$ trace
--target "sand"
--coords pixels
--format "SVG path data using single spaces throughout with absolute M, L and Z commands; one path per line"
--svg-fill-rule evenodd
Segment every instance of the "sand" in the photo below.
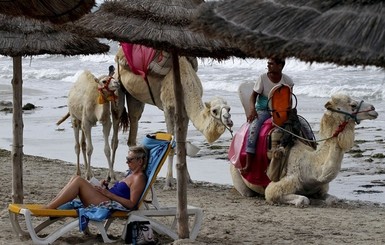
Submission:
M 173 241 L 168 237 L 157 235 L 158 244 L 381 244 L 385 243 L 384 225 L 385 214 L 383 205 L 369 202 L 342 200 L 330 207 L 321 202 L 312 202 L 308 208 L 298 208 L 287 205 L 268 205 L 262 197 L 245 198 L 240 196 L 231 185 L 222 185 L 203 182 L 197 182 L 188 187 L 188 204 L 204 209 L 204 220 L 198 236 L 194 242 L 184 239 Z M 75 169 L 74 165 L 58 160 L 26 155 L 24 159 L 24 203 L 45 203 L 52 198 L 74 173 Z M 31 239 L 20 239 L 12 230 L 7 209 L 8 204 L 12 202 L 11 192 L 12 174 L 10 152 L 6 150 L 0 150 L 1 172 L 0 179 L 3 186 L 0 190 L 1 220 L 0 244 L 32 244 Z M 76 229 L 54 242 L 57 244 L 102 244 L 101 236 L 85 235 Z M 166 191 L 162 190 L 164 179 L 158 178 L 155 187 L 160 203 L 164 205 L 176 205 L 176 190 Z M 110 228 L 111 235 L 116 238 L 120 236 L 124 225 L 124 221 L 116 221 Z M 94 168 L 94 176 L 101 178 L 106 175 L 106 169 Z M 124 243 L 120 240 L 117 244 Z

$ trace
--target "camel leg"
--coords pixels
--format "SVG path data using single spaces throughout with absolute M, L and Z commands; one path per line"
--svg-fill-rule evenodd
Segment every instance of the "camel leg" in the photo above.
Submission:
M 127 93 L 126 96 L 128 112 L 130 124 L 129 137 L 127 142 L 128 146 L 135 146 L 136 144 L 137 135 L 138 131 L 138 123 L 140 119 L 144 109 L 145 104 L 136 99 L 131 95 Z
M 112 153 L 111 162 L 112 168 L 109 170 L 113 169 L 115 161 L 116 153 L 116 151 L 118 147 L 119 142 L 118 138 L 119 128 L 120 118 L 122 114 L 124 109 L 125 95 L 120 88 L 118 98 L 119 100 L 116 104 L 115 102 L 111 102 L 111 107 L 112 123 L 113 133 L 112 131 L 111 147 Z M 114 173 L 113 176 L 108 176 L 106 177 L 111 177 L 114 182 L 116 179 L 116 177 Z
M 93 148 L 91 136 L 91 132 L 92 124 L 91 126 L 89 122 L 83 120 L 82 123 L 82 129 L 86 139 L 86 145 L 87 161 L 85 162 L 86 174 L 86 179 L 89 180 L 91 179 L 93 175 L 91 169 L 91 157 L 93 152 Z
M 175 182 L 175 180 L 173 177 L 173 161 L 175 152 L 176 151 L 172 150 L 172 154 L 170 153 L 168 157 L 167 171 L 166 174 L 165 184 L 163 188 L 165 190 L 171 190 Z M 174 114 L 175 112 L 173 108 L 168 108 L 164 110 L 164 113 L 167 130 L 168 132 L 175 136 L 174 132 L 175 132 Z
M 173 162 L 175 151 L 173 148 L 169 154 L 167 161 L 167 170 L 166 175 L 165 184 L 163 188 L 163 190 L 171 190 L 174 184 L 175 184 L 175 180 L 173 177 Z
M 80 142 L 82 153 L 84 165 L 88 162 L 86 150 L 86 146 L 87 146 L 86 142 L 86 138 L 84 133 L 82 129 L 81 132 L 81 142 Z M 79 172 L 80 174 L 80 169 Z
M 79 139 L 80 127 L 80 121 L 73 118 L 72 121 L 72 125 L 74 133 L 75 142 L 75 146 L 74 148 L 77 158 L 77 166 L 76 175 L 81 175 L 80 164 L 80 143 Z
M 108 176 L 106 177 L 109 177 L 114 180 L 115 180 L 115 175 L 113 169 L 113 165 L 111 159 L 111 149 L 109 143 L 109 136 L 111 129 L 112 124 L 110 119 L 108 118 L 109 119 L 102 123 L 103 127 L 104 146 L 104 152 L 108 163 L 109 169 Z
M 338 202 L 340 200 L 336 196 L 328 194 L 329 188 L 329 184 L 324 184 L 326 185 L 321 186 L 320 191 L 316 194 L 311 195 L 311 199 L 312 198 L 319 200 L 325 201 L 326 204 L 330 206 Z
M 165 190 L 171 190 L 175 182 L 175 180 L 173 177 L 173 165 L 174 151 L 172 151 L 168 157 L 168 162 L 166 176 L 165 184 L 163 188 Z M 165 119 L 168 132 L 174 135 L 175 131 L 175 125 L 174 118 L 175 112 L 174 108 L 165 108 L 164 111 Z M 193 183 L 190 176 L 188 171 L 186 167 L 187 174 L 186 172 L 187 176 L 188 183 Z M 188 126 L 188 117 L 185 123 L 184 121 L 184 124 L 186 125 L 182 125 L 183 128 L 183 126 L 187 128 Z
M 234 188 L 243 196 L 246 197 L 252 197 L 257 195 L 257 193 L 252 190 L 245 184 L 241 175 L 238 169 L 233 166 L 235 165 L 231 164 L 230 165 L 230 171 L 232 178 Z
M 280 181 L 276 182 L 270 182 L 265 191 L 265 197 L 268 203 L 277 203 L 292 204 L 298 207 L 305 207 L 309 205 L 311 201 L 307 197 L 300 195 L 294 194 L 300 185 L 294 177 L 283 177 Z

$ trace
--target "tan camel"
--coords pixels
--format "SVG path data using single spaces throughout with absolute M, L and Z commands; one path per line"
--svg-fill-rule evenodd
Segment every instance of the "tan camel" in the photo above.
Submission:
M 239 173 L 232 165 L 231 172 L 236 189 L 243 195 L 250 196 L 253 191 L 263 195 L 269 203 L 278 203 L 293 204 L 298 207 L 308 206 L 310 202 L 308 197 L 325 200 L 329 204 L 337 200 L 337 198 L 328 194 L 329 184 L 339 174 L 344 153 L 353 147 L 354 139 L 355 124 L 367 119 L 375 119 L 378 115 L 373 105 L 360 101 L 354 100 L 347 95 L 339 94 L 335 94 L 325 105 L 326 111 L 321 120 L 319 133 L 321 138 L 326 140 L 321 143 L 316 150 L 298 140 L 291 149 L 288 158 L 288 162 L 286 175 L 277 182 L 272 182 L 265 188 L 246 183 Z
M 155 105 L 164 112 L 167 129 L 169 133 L 174 134 L 175 122 L 174 123 L 175 111 L 175 100 L 173 86 L 173 72 L 172 68 L 165 76 L 154 75 L 150 73 L 147 77 L 154 100 L 152 100 L 148 87 L 144 79 L 140 76 L 135 74 L 130 71 L 122 49 L 120 48 L 115 58 L 118 65 L 118 70 L 115 74 L 115 78 L 119 79 L 128 93 L 127 98 L 126 96 L 130 125 L 128 145 L 135 145 L 137 136 L 138 127 L 138 123 L 144 108 L 145 103 Z M 188 117 L 192 122 L 195 128 L 203 134 L 208 142 L 211 143 L 218 139 L 223 134 L 227 128 L 231 128 L 233 124 L 230 113 L 230 106 L 221 98 L 216 97 L 209 102 L 203 102 L 202 99 L 203 90 L 201 82 L 190 62 L 184 57 L 180 57 L 179 61 L 180 67 L 180 74 L 182 82 L 184 97 L 184 104 Z M 172 152 L 168 159 L 168 168 L 166 176 L 165 190 L 172 188 L 173 173 L 172 169 L 174 152 Z M 188 119 L 185 124 L 180 126 L 188 128 Z
M 108 76 L 104 75 L 97 79 L 90 71 L 85 71 L 80 74 L 70 91 L 68 97 L 68 108 L 69 112 L 61 119 L 57 123 L 58 126 L 69 117 L 71 116 L 75 139 L 75 152 L 77 156 L 77 175 L 81 175 L 80 166 L 80 148 L 81 148 L 84 160 L 86 171 L 86 178 L 89 179 L 93 176 L 91 168 L 91 156 L 93 152 L 93 147 L 91 137 L 91 129 L 97 122 L 101 123 L 103 128 L 104 150 L 108 163 L 109 167 L 108 177 L 115 179 L 113 167 L 115 156 L 115 152 L 117 148 L 117 134 L 118 128 L 115 124 L 119 124 L 117 120 L 114 120 L 114 133 L 112 143 L 113 155 L 111 159 L 111 149 L 109 143 L 109 136 L 111 129 L 111 108 L 117 107 L 117 94 L 120 87 L 119 83 L 116 79 L 112 77 L 113 71 L 113 65 Z M 82 132 L 81 141 L 79 141 L 79 137 L 80 129 Z

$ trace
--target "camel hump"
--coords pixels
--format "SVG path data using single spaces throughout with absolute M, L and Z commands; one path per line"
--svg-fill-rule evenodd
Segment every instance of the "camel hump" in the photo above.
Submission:
M 67 114 L 60 119 L 56 124 L 58 126 L 63 122 L 70 117 L 70 113 L 68 111 Z

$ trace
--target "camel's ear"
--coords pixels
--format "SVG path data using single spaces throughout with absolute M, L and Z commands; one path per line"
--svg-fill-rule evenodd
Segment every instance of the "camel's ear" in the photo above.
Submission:
M 332 103 L 333 102 L 329 101 L 325 104 L 325 108 L 327 109 L 331 109 L 332 107 Z
M 115 67 L 112 65 L 110 65 L 109 68 L 109 76 L 113 76 L 113 75 L 115 71 Z
M 210 103 L 208 102 L 204 102 L 206 108 L 210 109 L 211 107 Z

